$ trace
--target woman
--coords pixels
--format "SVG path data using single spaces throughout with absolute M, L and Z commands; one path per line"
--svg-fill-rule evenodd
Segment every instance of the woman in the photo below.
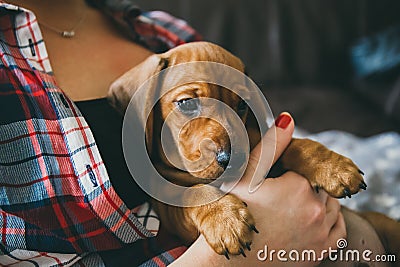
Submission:
M 120 147 L 120 130 L 122 118 L 111 109 L 104 98 L 110 83 L 151 54 L 165 48 L 160 40 L 167 40 L 170 46 L 197 39 L 197 35 L 186 25 L 183 29 L 192 34 L 185 40 L 151 24 L 145 24 L 152 17 L 137 17 L 139 11 L 127 1 L 91 1 L 91 6 L 83 0 L 32 0 L 26 1 L 14 0 L 9 2 L 33 11 L 20 10 L 12 6 L 1 4 L 2 53 L 0 105 L 2 109 L 0 151 L 3 156 L 1 162 L 2 203 L 2 235 L 0 264 L 5 265 L 20 261 L 61 266 L 75 263 L 86 266 L 119 266 L 123 263 L 137 265 L 151 258 L 165 240 L 160 237 L 154 238 L 145 221 L 137 219 L 146 207 L 140 204 L 146 199 L 131 179 L 114 179 L 110 184 L 109 177 L 129 176 Z M 228 260 L 212 251 L 201 236 L 186 252 L 183 247 L 174 248 L 176 244 L 169 239 L 161 251 L 166 247 L 172 250 L 152 259 L 152 263 L 169 263 L 182 254 L 174 264 L 178 266 L 194 265 L 235 266 L 260 263 L 255 253 L 266 245 L 275 248 L 324 250 L 336 246 L 336 240 L 345 236 L 346 232 L 338 202 L 323 193 L 315 194 L 305 179 L 289 171 L 278 179 L 267 180 L 257 192 L 251 195 L 246 191 L 253 168 L 249 167 L 244 178 L 232 192 L 248 203 L 260 232 L 254 239 L 251 251 L 246 252 L 247 258 L 236 256 Z M 294 128 L 293 119 L 287 114 L 282 114 L 276 126 L 278 139 L 276 158 L 280 155 L 289 142 Z M 136 31 L 135 42 L 128 40 L 126 28 L 119 28 L 93 6 L 130 24 Z M 251 167 L 256 162 L 260 152 L 258 148 L 251 153 Z M 145 254 L 144 246 L 152 248 L 153 253 Z M 265 147 L 272 146 L 265 137 Z M 276 261 L 267 263 L 282 265 Z M 318 263 L 302 263 L 306 266 Z

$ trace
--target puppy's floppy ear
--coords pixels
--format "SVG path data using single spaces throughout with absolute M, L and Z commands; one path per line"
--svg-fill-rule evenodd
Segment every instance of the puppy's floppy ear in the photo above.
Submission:
M 146 132 L 146 143 L 148 147 L 148 151 L 152 150 L 151 144 L 153 129 L 153 111 L 151 110 L 157 98 L 159 89 L 160 81 L 157 79 L 152 79 L 150 84 L 146 85 L 146 90 L 138 90 L 149 78 L 168 67 L 168 59 L 160 55 L 156 54 L 149 57 L 144 61 L 124 74 L 111 85 L 107 97 L 112 106 L 122 114 L 125 112 L 133 96 L 138 93 L 132 101 L 134 101 L 133 105 L 136 115 Z
M 112 83 L 109 89 L 107 97 L 113 107 L 120 112 L 124 113 L 132 97 L 136 92 L 139 87 L 151 77 L 159 72 L 168 66 L 168 60 L 164 58 L 157 54 L 156 54 L 149 57 L 144 61 L 127 72 L 120 77 Z M 146 93 L 147 96 L 151 96 L 151 99 L 153 99 L 156 89 L 156 85 L 150 87 L 151 91 Z

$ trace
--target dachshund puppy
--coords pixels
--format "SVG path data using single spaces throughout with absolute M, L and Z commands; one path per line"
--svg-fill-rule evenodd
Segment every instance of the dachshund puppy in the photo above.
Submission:
M 195 240 L 201 233 L 216 252 L 225 256 L 243 254 L 243 250 L 250 247 L 253 232 L 257 232 L 253 218 L 243 201 L 231 194 L 226 194 L 219 189 L 208 184 L 216 179 L 227 169 L 231 154 L 231 143 L 228 130 L 222 124 L 229 124 L 230 118 L 219 113 L 219 121 L 208 118 L 200 117 L 191 120 L 182 127 L 176 126 L 190 114 L 198 111 L 203 103 L 198 99 L 206 97 L 221 101 L 234 110 L 245 125 L 249 135 L 251 147 L 255 145 L 261 138 L 252 113 L 248 108 L 245 101 L 231 91 L 218 85 L 202 82 L 193 82 L 173 88 L 161 97 L 155 106 L 152 105 L 159 93 L 156 85 L 150 88 L 145 97 L 140 99 L 138 114 L 146 134 L 146 143 L 148 152 L 158 171 L 167 179 L 176 184 L 201 188 L 192 194 L 182 196 L 187 203 L 196 203 L 197 199 L 210 198 L 217 200 L 205 205 L 190 207 L 176 207 L 155 201 L 154 206 L 165 228 L 178 236 L 189 244 Z M 293 139 L 277 163 L 281 172 L 291 170 L 305 176 L 316 190 L 323 189 L 330 195 L 339 198 L 349 196 L 367 187 L 359 169 L 351 160 L 328 149 L 319 143 L 306 139 Z M 114 107 L 123 113 L 137 89 L 150 77 L 169 67 L 188 62 L 203 61 L 215 62 L 227 65 L 243 73 L 244 66 L 241 60 L 219 46 L 205 42 L 195 42 L 176 47 L 165 53 L 153 55 L 118 79 L 110 88 L 109 98 Z M 164 122 L 174 137 L 176 149 L 185 166 L 186 171 L 179 170 L 172 165 L 161 148 L 161 128 Z M 174 110 L 178 110 L 174 120 L 167 120 L 168 115 Z M 211 140 L 213 145 L 204 145 L 201 149 L 199 145 L 203 140 Z M 149 108 L 153 108 L 149 114 L 141 111 Z M 241 95 L 249 95 L 245 87 Z M 202 154 L 207 154 L 207 160 L 202 160 Z M 176 77 L 167 77 L 172 80 Z

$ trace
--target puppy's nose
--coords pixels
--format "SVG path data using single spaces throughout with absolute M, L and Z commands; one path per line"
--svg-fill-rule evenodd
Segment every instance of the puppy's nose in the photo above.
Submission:
M 216 155 L 216 159 L 219 165 L 225 169 L 226 169 L 229 163 L 231 155 L 229 152 L 223 151 L 219 151 Z

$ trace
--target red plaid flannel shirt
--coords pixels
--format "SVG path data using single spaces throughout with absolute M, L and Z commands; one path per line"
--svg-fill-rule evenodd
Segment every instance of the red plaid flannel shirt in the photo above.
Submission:
M 137 243 L 141 239 L 151 238 L 158 229 L 158 225 L 152 227 L 142 222 L 150 222 L 149 218 L 154 218 L 149 205 L 143 205 L 133 210 L 129 210 L 113 189 L 90 128 L 75 105 L 56 84 L 37 20 L 32 12 L 0 1 L 0 205 L 0 265 L 5 266 L 19 264 L 26 266 L 104 266 L 106 256 L 112 257 L 125 250 L 127 245 Z M 128 1 L 93 1 L 89 2 L 113 17 L 123 25 L 129 28 L 135 40 L 158 52 L 188 41 L 194 41 L 201 37 L 183 21 L 161 12 L 142 13 Z M 183 252 L 185 248 L 176 248 L 150 260 L 143 266 L 163 266 L 168 264 Z

